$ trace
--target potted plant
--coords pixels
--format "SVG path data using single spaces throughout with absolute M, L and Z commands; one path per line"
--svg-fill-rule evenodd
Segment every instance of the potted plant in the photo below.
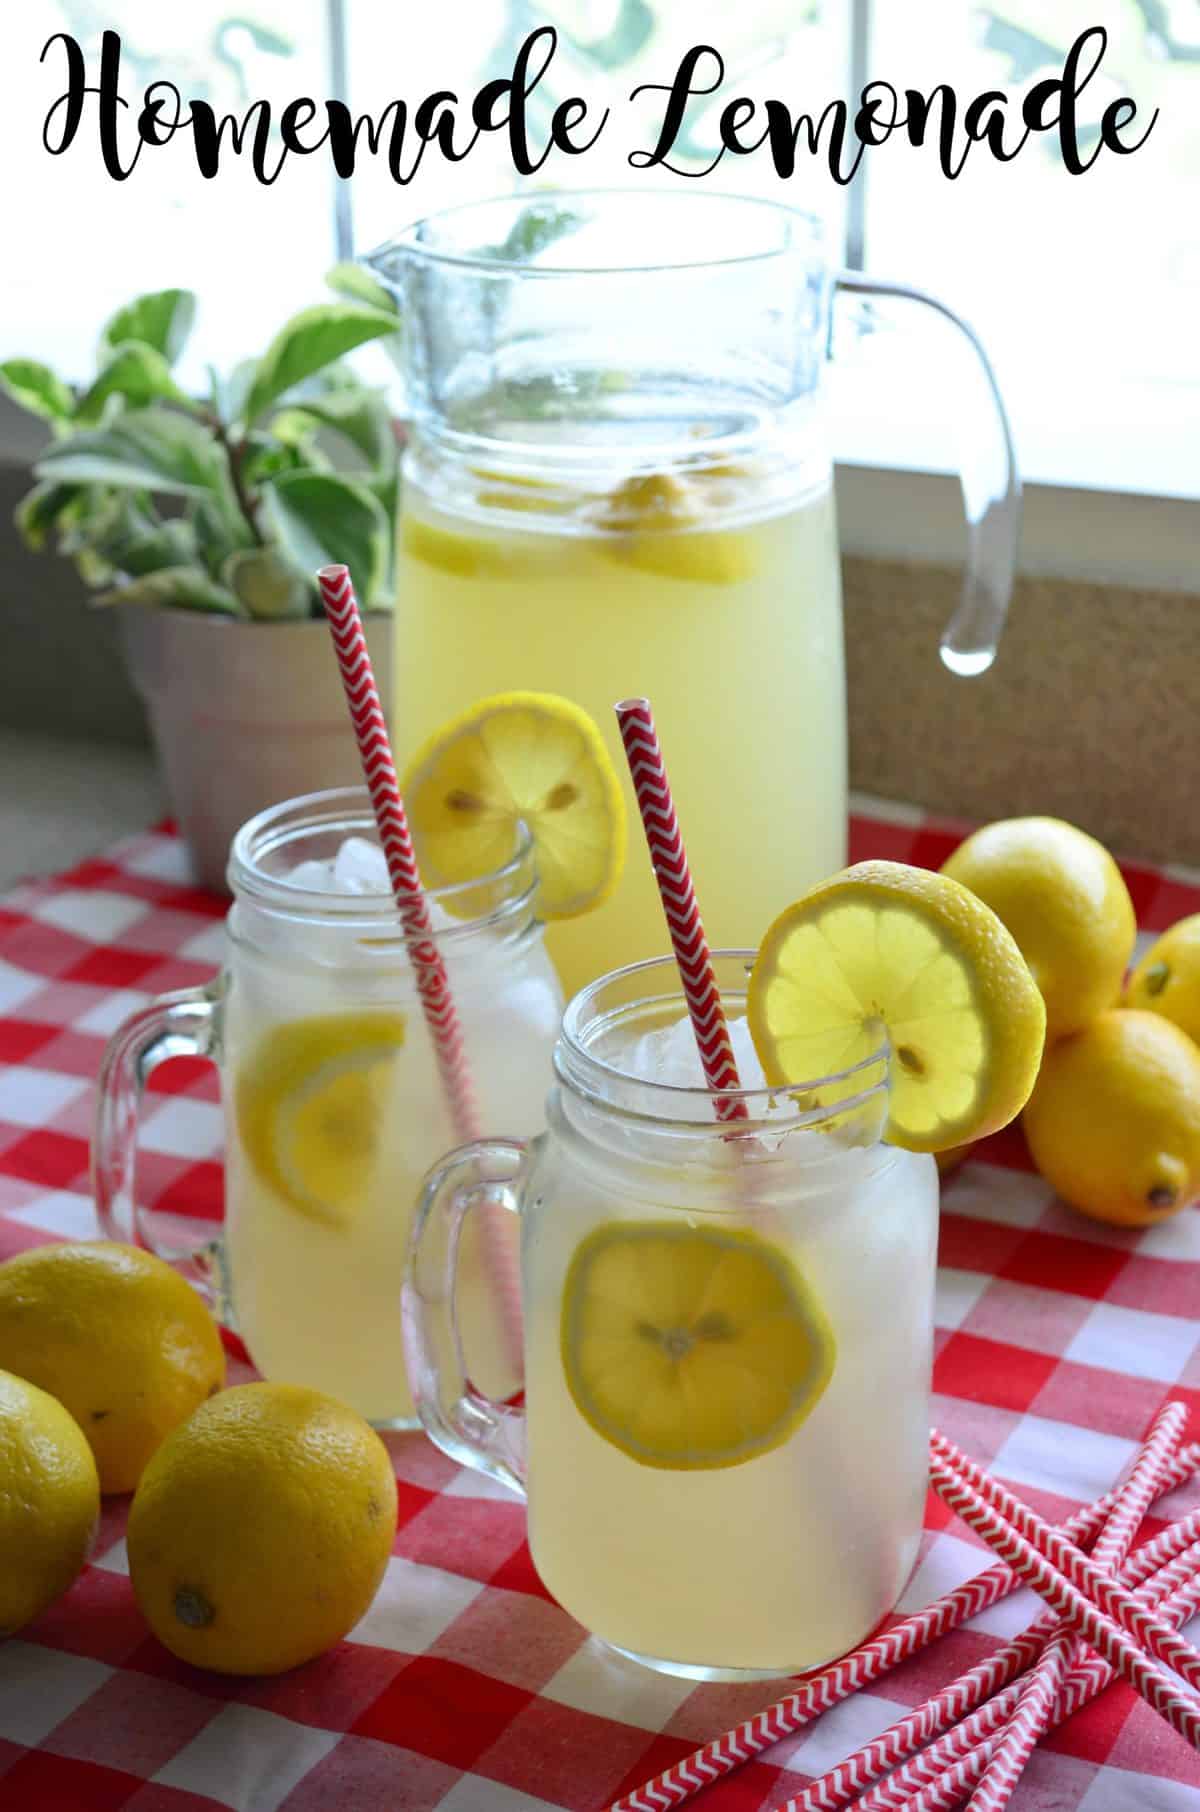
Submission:
M 394 300 L 355 266 L 338 266 L 329 276 L 337 299 L 302 310 L 284 325 L 261 357 L 242 362 L 224 379 L 212 371 L 205 396 L 189 395 L 172 372 L 195 319 L 195 296 L 177 288 L 142 296 L 117 312 L 102 330 L 95 377 L 78 389 L 34 359 L 0 363 L 0 386 L 48 424 L 52 442 L 35 464 L 35 485 L 17 508 L 17 524 L 28 545 L 71 556 L 101 605 L 116 607 L 131 677 L 143 696 L 173 805 L 201 884 L 221 888 L 230 838 L 247 816 L 282 798 L 359 779 L 358 758 L 313 579 L 319 565 L 346 563 L 365 611 L 368 644 L 382 677 L 389 671 L 394 534 L 399 479 L 398 436 L 382 391 L 363 383 L 344 363 L 347 354 L 372 339 L 394 347 L 400 324 Z

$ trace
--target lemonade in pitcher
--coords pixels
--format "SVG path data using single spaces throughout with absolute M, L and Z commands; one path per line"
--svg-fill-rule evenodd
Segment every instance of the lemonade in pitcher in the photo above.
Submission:
M 829 268 L 819 221 L 774 203 L 689 191 L 569 192 L 472 204 L 419 222 L 365 261 L 400 304 L 408 427 L 396 578 L 395 740 L 406 759 L 440 721 L 483 695 L 517 687 L 546 688 L 585 705 L 616 749 L 610 706 L 632 692 L 650 694 L 671 725 L 673 778 L 711 938 L 719 944 L 749 944 L 776 906 L 845 860 L 847 750 L 839 562 L 830 462 L 823 434 L 821 391 L 835 289 L 929 302 L 928 296 Z M 1018 490 L 1006 420 L 983 351 L 967 330 L 992 393 L 969 438 L 968 561 L 962 603 L 941 644 L 953 670 L 977 674 L 989 664 L 1007 604 L 1016 542 Z M 634 863 L 614 896 L 586 925 L 556 924 L 549 943 L 569 993 L 616 963 L 666 947 L 651 881 Z
M 690 853 L 711 934 L 719 943 L 742 943 L 760 921 L 763 896 L 785 897 L 844 860 L 846 825 L 844 676 L 835 518 L 829 471 L 780 473 L 773 488 L 761 473 L 732 469 L 698 452 L 675 470 L 632 477 L 618 465 L 574 489 L 518 472 L 479 477 L 470 489 L 413 451 L 405 489 L 398 567 L 400 623 L 395 717 L 405 739 L 422 740 L 438 721 L 479 693 L 522 685 L 567 691 L 603 726 L 615 757 L 620 753 L 611 704 L 630 690 L 652 693 L 671 725 L 676 794 L 691 826 Z M 554 925 L 547 940 L 566 987 L 580 986 L 631 950 L 650 954 L 664 942 L 653 878 L 645 863 L 633 863 L 616 896 L 593 919 Z M 767 839 L 750 870 L 740 859 L 745 822 L 721 809 L 731 770 L 753 796 L 788 800 L 778 837 Z M 730 700 L 753 697 L 733 739 L 729 733 Z M 807 770 L 815 744 L 824 752 L 820 785 Z M 637 624 L 636 649 L 623 629 Z

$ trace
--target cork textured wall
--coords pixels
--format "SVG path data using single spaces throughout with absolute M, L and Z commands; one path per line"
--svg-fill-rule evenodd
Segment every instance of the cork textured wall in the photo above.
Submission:
M 1200 866 L 1200 595 L 1037 578 L 1018 580 L 1003 641 L 991 671 L 972 680 L 956 677 L 943 668 L 937 652 L 940 630 L 951 614 L 961 579 L 956 569 L 847 557 L 844 568 L 852 784 L 860 789 L 972 820 L 1040 811 L 1067 818 L 1096 834 L 1120 854 Z

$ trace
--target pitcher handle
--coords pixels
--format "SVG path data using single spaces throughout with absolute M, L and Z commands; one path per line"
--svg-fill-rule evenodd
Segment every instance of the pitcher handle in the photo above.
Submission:
M 875 279 L 847 269 L 835 277 L 836 288 L 846 293 L 911 301 L 929 307 L 958 329 L 970 344 L 985 379 L 992 407 L 976 413 L 971 440 L 961 462 L 961 479 L 968 532 L 966 569 L 959 605 L 943 633 L 939 650 L 945 666 L 958 675 L 975 676 L 990 668 L 1005 623 L 1014 580 L 1020 535 L 1021 489 L 1010 423 L 990 360 L 974 329 L 945 303 L 922 289 Z
M 219 1309 L 219 1241 L 202 1240 L 182 1246 L 160 1245 L 145 1222 L 136 1192 L 137 1133 L 145 1087 L 152 1072 L 162 1062 L 181 1055 L 213 1059 L 218 1035 L 221 982 L 204 987 L 181 990 L 164 995 L 126 1019 L 109 1040 L 99 1071 L 91 1153 L 91 1185 L 98 1222 L 104 1238 L 142 1245 L 180 1270 L 210 1305 Z
M 414 1221 L 401 1304 L 405 1362 L 416 1407 L 427 1435 L 452 1458 L 500 1482 L 521 1497 L 525 1496 L 524 1409 L 485 1395 L 469 1378 L 455 1303 L 462 1231 L 471 1212 L 520 1211 L 519 1184 L 528 1163 L 528 1147 L 524 1141 L 493 1139 L 465 1145 L 450 1153 L 426 1175 Z

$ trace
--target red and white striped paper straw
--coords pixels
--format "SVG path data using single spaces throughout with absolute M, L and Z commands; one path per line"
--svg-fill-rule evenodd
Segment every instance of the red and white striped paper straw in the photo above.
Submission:
M 965 1485 L 971 1494 L 982 1501 L 992 1531 L 999 1539 L 999 1524 L 1033 1551 L 1056 1608 L 1069 1596 L 1073 1609 L 1061 1613 L 1093 1647 L 1101 1647 L 1079 1623 L 1079 1601 L 1168 1667 L 1173 1668 L 1191 1687 L 1200 1688 L 1200 1654 L 1173 1631 L 1157 1628 L 1153 1617 L 1133 1602 L 1126 1587 L 1110 1579 L 1039 1516 L 935 1430 L 931 1440 L 931 1481 L 943 1496 L 938 1480 Z M 1028 1559 L 1022 1556 L 1020 1565 L 1010 1560 L 1016 1571 L 1031 1570 Z M 976 1532 L 981 1512 L 973 1506 Z M 1043 1587 L 1030 1580 L 1042 1596 Z M 1115 1656 L 1105 1655 L 1119 1668 Z
M 908 1790 L 931 1776 L 914 1771 L 934 1750 L 917 1757 L 914 1752 L 937 1737 L 935 1748 L 944 1763 L 966 1753 L 980 1736 L 997 1731 L 1013 1711 L 1023 1686 L 1018 1678 L 1038 1657 L 1061 1624 L 1053 1612 L 1047 1612 L 1022 1632 L 814 1781 L 790 1803 L 789 1812 L 834 1812 L 866 1793 L 856 1810 L 906 1807 Z M 1200 1538 L 1200 1512 L 1165 1530 L 1135 1553 L 1121 1576 L 1129 1586 L 1140 1586 Z M 1155 1486 L 1156 1495 L 1165 1493 L 1194 1473 L 1200 1450 L 1193 1446 L 1167 1464 Z M 866 1790 L 892 1769 L 899 1771 L 871 1793 Z M 1110 1514 L 1115 1509 L 1116 1491 L 1105 1500 Z M 1074 1533 L 1069 1523 L 1062 1532 L 1069 1537 Z M 903 1780 L 906 1786 L 893 1792 L 894 1784 Z
M 1023 1582 L 1003 1562 L 985 1570 L 808 1678 L 796 1689 L 740 1725 L 716 1737 L 695 1752 L 613 1804 L 609 1812 L 670 1812 L 701 1790 L 816 1720 L 823 1712 L 870 1685 L 933 1642 L 1012 1593 Z M 1094 1537 L 1116 1505 L 1115 1490 L 1076 1514 L 1061 1528 L 1065 1538 L 1082 1543 Z M 1156 1491 L 1164 1495 L 1191 1479 L 1200 1467 L 1200 1444 L 1191 1445 L 1166 1467 Z M 940 1723 L 854 1782 L 844 1798 L 830 1804 L 844 1804 L 946 1724 Z M 1055 1624 L 1047 1617 L 1036 1647 L 1020 1665 L 1028 1666 Z M 1130 1563 L 1131 1568 L 1156 1545 L 1150 1543 Z
M 999 1735 L 986 1737 L 914 1793 L 903 1791 L 899 1796 L 871 1794 L 859 1802 L 854 1812 L 875 1812 L 886 1806 L 890 1812 L 953 1812 L 987 1765 L 1000 1741 Z M 1114 1670 L 1098 1656 L 1091 1654 L 1070 1673 L 1050 1714 L 1047 1731 L 1058 1727 L 1107 1688 L 1114 1678 Z M 1157 1603 L 1160 1617 L 1175 1627 L 1182 1627 L 1200 1608 L 1200 1547 L 1192 1547 L 1177 1565 L 1186 1574 L 1176 1577 L 1169 1595 Z M 886 1784 L 887 1789 L 898 1788 L 908 1769 L 899 1771 Z M 927 1764 L 933 1749 L 914 1759 L 917 1763 Z M 1015 1686 L 1003 1698 L 1015 1697 L 1020 1688 Z M 1176 1569 L 1163 1568 L 1162 1581 Z M 991 1713 L 992 1704 L 982 1708 Z M 958 1738 L 958 1729 L 950 1734 Z
M 1159 1661 L 1178 1667 L 1181 1660 L 1200 1677 L 1200 1656 L 1172 1630 L 1144 1610 L 1124 1587 L 1108 1580 L 1039 1518 L 986 1476 L 988 1494 L 977 1488 L 964 1468 L 971 1466 L 948 1441 L 935 1435 L 932 1445 L 931 1480 L 940 1497 L 1040 1594 L 1194 1748 L 1200 1749 L 1200 1698 L 1181 1690 Z M 1010 1504 L 1022 1512 L 1021 1523 L 1037 1534 L 1026 1535 L 1006 1505 Z M 1141 1641 L 1159 1660 L 1152 1660 L 1139 1645 Z M 1069 1558 L 1070 1573 L 1061 1565 L 1060 1555 Z
M 973 1812 L 1003 1812 L 1031 1753 L 1047 1727 L 1062 1688 L 1072 1668 L 1083 1658 L 1084 1648 L 1074 1634 L 1064 1627 L 1052 1640 L 1022 1687 L 1010 1724 L 998 1740 L 969 1803 Z M 1097 1543 L 1091 1559 L 1098 1570 L 1111 1576 L 1122 1566 L 1154 1493 L 1155 1484 L 1168 1457 L 1178 1449 L 1188 1410 L 1182 1403 L 1173 1402 L 1161 1409 L 1124 1485 L 1120 1489 L 1117 1504 Z
M 746 1102 L 725 1092 L 741 1089 L 738 1072 L 650 704 L 647 699 L 628 699 L 614 707 L 706 1082 L 716 1096 L 715 1112 L 723 1122 L 747 1119 Z
M 477 1110 L 462 1031 L 435 936 L 407 822 L 381 704 L 348 569 L 342 564 L 323 567 L 317 575 L 392 887 L 410 949 L 415 978 L 459 1140 L 465 1142 L 479 1137 Z
M 480 1136 L 477 1104 L 462 1030 L 420 878 L 378 690 L 348 569 L 343 564 L 322 567 L 317 576 L 371 801 L 421 1003 L 458 1142 L 471 1142 Z M 492 1215 L 508 1211 L 484 1209 L 482 1218 L 489 1263 L 497 1283 L 509 1358 L 519 1367 L 522 1350 L 520 1287 L 513 1248 Z
M 923 1707 L 900 1720 L 834 1771 L 857 1782 L 845 1797 L 830 1804 L 843 1805 L 889 1769 L 895 1770 L 856 1802 L 855 1812 L 909 1812 L 910 1796 L 1003 1728 L 1016 1706 L 1022 1687 L 1015 1670 L 1006 1677 L 1013 1682 L 993 1697 L 976 1692 L 965 1705 L 956 1690 L 970 1675 L 946 1688 L 929 1706 L 943 1706 L 946 1715 L 913 1728 Z M 1123 1582 L 1137 1590 L 1138 1601 L 1151 1605 L 1190 1576 L 1200 1552 L 1200 1513 L 1194 1513 L 1137 1550 L 1122 1572 Z M 1051 1619 L 1043 1618 L 1030 1629 L 1046 1630 Z M 914 1753 L 937 1732 L 944 1733 L 919 1753 Z M 1102 1662 L 1108 1681 L 1114 1676 L 1111 1667 Z

